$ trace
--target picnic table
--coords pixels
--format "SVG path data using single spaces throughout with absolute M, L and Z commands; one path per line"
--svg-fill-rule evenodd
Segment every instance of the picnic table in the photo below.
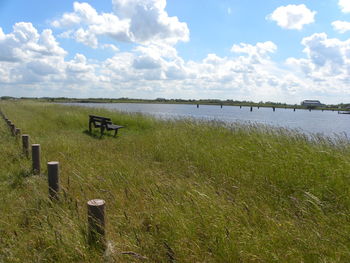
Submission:
M 101 137 L 103 136 L 105 130 L 109 131 L 113 130 L 115 131 L 114 136 L 116 136 L 118 131 L 120 128 L 124 128 L 124 126 L 117 125 L 113 124 L 110 118 L 93 115 L 89 115 L 89 131 L 91 134 L 92 130 L 92 124 L 94 128 L 98 128 L 100 129 Z

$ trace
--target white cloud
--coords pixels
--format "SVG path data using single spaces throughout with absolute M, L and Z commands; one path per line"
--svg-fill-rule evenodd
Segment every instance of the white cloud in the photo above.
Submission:
M 261 63 L 267 58 L 269 53 L 273 53 L 277 50 L 277 46 L 272 42 L 270 41 L 266 41 L 268 42 L 259 42 L 255 45 L 254 46 L 249 44 L 242 43 L 239 45 L 233 45 L 231 49 L 231 52 L 238 53 L 245 53 L 249 57 L 252 64 L 256 64 Z
M 350 95 L 350 90 L 349 85 L 350 80 L 349 76 L 350 72 L 350 40 L 341 41 L 341 40 L 334 38 L 330 38 L 324 33 L 317 33 L 303 39 L 302 43 L 305 47 L 304 51 L 307 57 L 302 59 L 288 58 L 287 63 L 295 73 L 297 75 L 306 82 L 308 83 L 306 90 L 312 90 L 330 95 L 331 94 L 337 94 L 343 98 Z
M 22 61 L 27 61 L 34 58 L 40 58 L 44 56 L 65 56 L 66 52 L 61 48 L 49 29 L 45 30 L 40 34 L 36 30 L 31 23 L 19 22 L 21 23 L 16 23 L 13 27 L 13 32 L 7 35 L 3 33 L 1 28 L 0 35 L 0 48 L 2 52 L 0 54 L 0 61 L 7 61 L 11 62 Z
M 177 17 L 169 17 L 165 10 L 166 4 L 166 0 L 113 0 L 113 5 L 114 13 L 103 13 L 99 14 L 94 8 L 87 3 L 81 3 L 75 2 L 73 6 L 74 12 L 70 13 L 66 13 L 59 19 L 52 22 L 52 25 L 56 27 L 69 28 L 70 30 L 62 35 L 68 37 L 73 36 L 78 41 L 94 48 L 98 47 L 98 36 L 108 36 L 117 41 L 125 42 L 144 43 L 158 42 L 161 41 L 170 44 L 175 44 L 179 41 L 189 41 L 189 31 L 186 23 L 180 22 Z
M 76 41 L 84 44 L 93 48 L 97 48 L 98 46 L 98 41 L 96 35 L 91 33 L 89 30 L 84 30 L 83 28 L 79 28 L 74 34 L 74 37 Z
M 0 29 L 0 44 L 3 50 L 7 50 L 7 57 L 0 62 L 0 82 L 4 85 L 20 85 L 34 93 L 24 92 L 23 96 L 43 94 L 61 96 L 84 96 L 89 97 L 100 96 L 155 97 L 198 97 L 202 98 L 217 97 L 256 100 L 287 100 L 296 97 L 307 89 L 314 88 L 313 82 L 317 81 L 316 77 L 322 74 L 306 75 L 315 70 L 324 67 L 320 53 L 326 54 L 334 60 L 332 63 L 343 63 L 337 56 L 343 58 L 346 52 L 337 55 L 336 51 L 331 48 L 340 44 L 334 41 L 329 41 L 323 35 L 306 38 L 303 41 L 307 58 L 303 63 L 311 70 L 300 71 L 302 61 L 295 59 L 294 64 L 296 74 L 283 70 L 270 58 L 270 54 L 276 52 L 277 46 L 272 41 L 261 42 L 254 45 L 245 43 L 233 45 L 231 49 L 232 57 L 221 57 L 215 54 L 210 54 L 201 61 L 186 61 L 178 55 L 176 48 L 166 43 L 155 42 L 137 46 L 129 52 L 121 52 L 114 46 L 100 46 L 114 49 L 114 55 L 104 61 L 92 61 L 82 54 L 76 54 L 72 60 L 65 60 L 66 52 L 61 48 L 50 30 L 45 30 L 40 33 L 30 24 L 17 24 L 12 33 L 6 34 Z M 322 49 L 322 40 L 327 42 Z M 310 81 L 303 81 L 303 76 Z M 293 67 L 291 61 L 288 66 Z
M 324 33 L 314 34 L 303 39 L 301 43 L 304 47 L 305 58 L 290 58 L 283 64 L 274 62 L 271 57 L 277 50 L 277 45 L 270 41 L 255 43 L 240 43 L 232 45 L 230 55 L 223 57 L 209 53 L 204 59 L 197 61 L 186 61 L 179 55 L 172 41 L 151 41 L 133 45 L 133 49 L 127 52 L 121 51 L 115 45 L 96 42 L 87 34 L 94 28 L 81 26 L 81 21 L 91 19 L 97 25 L 102 16 L 84 4 L 76 8 L 77 19 L 71 21 L 80 21 L 66 37 L 77 37 L 91 46 L 112 50 L 114 54 L 103 61 L 94 60 L 83 54 L 74 54 L 72 59 L 65 58 L 67 53 L 59 44 L 53 35 L 52 31 L 47 29 L 40 32 L 30 23 L 16 23 L 11 33 L 5 33 L 0 29 L 0 81 L 3 92 L 11 87 L 21 87 L 22 96 L 73 96 L 92 97 L 96 96 L 113 97 L 139 97 L 152 98 L 156 97 L 211 98 L 231 98 L 243 100 L 268 100 L 297 102 L 316 93 L 321 94 L 333 94 L 350 97 L 350 40 L 342 41 L 335 38 L 330 38 Z M 125 14 L 130 17 L 135 8 L 131 7 Z M 161 11 L 163 5 L 157 6 L 156 1 L 149 1 Z M 124 17 L 117 18 L 124 21 Z M 101 35 L 93 34 L 97 38 Z
M 52 22 L 53 27 L 69 28 L 69 30 L 60 34 L 61 37 L 69 38 L 73 38 L 77 41 L 93 48 L 98 48 L 98 37 L 105 35 L 109 36 L 119 41 L 130 41 L 129 22 L 128 20 L 121 20 L 113 14 L 107 13 L 98 14 L 98 12 L 91 6 L 87 3 L 74 2 L 73 6 L 74 12 L 72 13 L 66 13 L 59 19 Z
M 333 29 L 338 32 L 341 33 L 347 33 L 345 32 L 350 31 L 350 22 L 342 21 L 337 20 L 337 21 L 332 22 Z
M 153 69 L 160 68 L 161 66 L 161 61 L 158 60 L 149 56 L 141 56 L 136 58 L 135 58 L 133 63 L 133 67 L 136 69 Z
M 180 22 L 177 17 L 169 17 L 167 12 L 165 10 L 166 4 L 166 0 L 113 0 L 114 12 L 119 18 L 130 20 L 130 31 L 133 36 L 134 41 L 139 43 L 148 42 L 154 40 L 164 40 L 173 43 L 180 41 L 188 41 L 189 37 L 189 31 L 186 23 Z
M 102 49 L 109 49 L 113 51 L 114 52 L 118 52 L 119 50 L 120 49 L 116 46 L 112 44 L 104 44 L 100 46 Z
M 293 5 L 281 6 L 277 8 L 274 12 L 267 16 L 267 19 L 274 21 L 282 28 L 287 29 L 292 29 L 301 30 L 305 25 L 313 23 L 315 20 L 316 11 L 312 11 L 303 4 L 299 5 Z
M 31 70 L 34 73 L 38 75 L 44 76 L 52 74 L 56 74 L 60 72 L 54 67 L 56 66 L 52 65 L 49 65 L 51 64 L 44 60 L 35 60 L 28 62 L 26 65 L 27 69 Z
M 317 33 L 303 39 L 302 43 L 305 47 L 304 51 L 313 64 L 319 67 L 323 67 L 329 64 L 342 66 L 347 60 L 347 54 L 350 50 L 350 41 L 342 41 L 338 39 L 329 39 L 325 33 Z
M 67 53 L 63 48 L 61 48 L 53 35 L 51 30 L 46 29 L 39 33 L 31 23 L 26 23 L 22 22 L 14 24 L 12 33 L 4 34 L 2 28 L 0 31 L 0 47 L 3 51 L 0 56 L 0 82 L 4 85 L 22 85 L 25 87 L 31 86 L 32 90 L 44 92 L 47 90 L 53 90 L 60 88 L 67 91 L 69 83 L 73 85 L 78 84 L 81 86 L 99 82 L 95 72 L 95 65 L 88 62 L 85 56 L 78 54 L 70 61 L 65 61 L 65 57 Z
M 346 13 L 350 13 L 350 4 L 349 0 L 339 0 L 338 4 L 341 9 L 342 12 Z

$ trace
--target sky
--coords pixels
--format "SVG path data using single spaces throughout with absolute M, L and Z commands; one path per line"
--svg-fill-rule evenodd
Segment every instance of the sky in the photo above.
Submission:
M 209 99 L 286 102 L 294 104 L 306 99 L 314 99 L 326 103 L 350 103 L 350 0 L 182 0 L 92 0 L 86 1 L 0 0 L 0 96 L 31 97 L 119 98 L 124 97 L 150 99 L 162 98 Z

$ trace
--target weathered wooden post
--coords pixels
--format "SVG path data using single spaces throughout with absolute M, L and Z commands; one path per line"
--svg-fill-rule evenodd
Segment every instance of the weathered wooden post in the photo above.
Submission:
M 36 175 L 40 175 L 41 170 L 40 167 L 40 144 L 32 144 L 32 161 L 33 173 Z
M 23 152 L 28 158 L 29 156 L 29 135 L 25 134 L 22 135 L 22 140 Z
M 48 175 L 48 182 L 49 192 L 49 196 L 51 200 L 59 200 L 59 176 L 59 162 L 53 161 L 47 163 Z
M 15 136 L 16 135 L 15 131 L 16 133 L 16 128 L 14 124 L 11 124 L 10 128 L 11 130 L 12 135 Z
M 15 135 L 18 136 L 21 134 L 21 129 L 17 128 L 15 130 Z
M 88 241 L 90 245 L 96 245 L 101 247 L 104 248 L 106 240 L 105 239 L 105 201 L 101 199 L 94 199 L 87 202 L 88 214 Z

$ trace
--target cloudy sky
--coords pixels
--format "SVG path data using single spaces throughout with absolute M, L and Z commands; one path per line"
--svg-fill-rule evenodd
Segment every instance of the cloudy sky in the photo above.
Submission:
M 208 98 L 297 103 L 305 99 L 318 99 L 325 103 L 350 102 L 350 0 L 317 0 L 310 1 L 286 0 L 94 0 L 81 2 L 66 0 L 55 1 L 41 0 L 0 0 L 0 96 L 40 96 L 89 97 L 170 98 L 201 99 Z

